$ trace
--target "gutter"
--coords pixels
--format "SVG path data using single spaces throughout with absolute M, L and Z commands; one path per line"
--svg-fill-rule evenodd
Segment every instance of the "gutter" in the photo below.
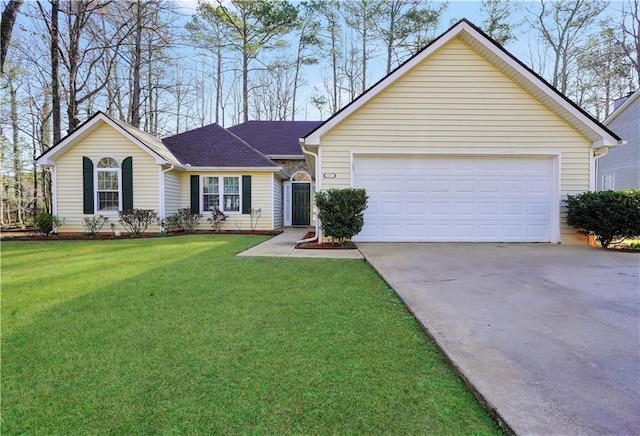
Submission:
M 315 165 L 316 169 L 315 174 L 316 178 L 315 185 L 315 191 L 316 193 L 320 192 L 320 187 L 321 189 L 320 183 L 319 174 L 319 159 L 317 154 L 306 150 L 304 146 L 300 148 L 302 148 L 303 153 L 307 154 L 314 157 Z M 297 241 L 296 244 L 308 242 L 313 242 L 318 240 L 320 235 L 319 230 L 320 232 L 319 220 L 316 216 L 315 225 L 315 234 L 313 237 Z
M 610 149 L 614 147 L 627 145 L 628 141 L 624 140 L 620 140 L 617 144 L 610 146 L 595 148 L 593 148 L 593 154 L 590 160 L 590 167 L 591 173 L 589 191 L 596 191 L 597 189 L 598 164 L 598 160 L 603 157 L 607 155 Z M 599 151 L 603 149 L 605 151 Z

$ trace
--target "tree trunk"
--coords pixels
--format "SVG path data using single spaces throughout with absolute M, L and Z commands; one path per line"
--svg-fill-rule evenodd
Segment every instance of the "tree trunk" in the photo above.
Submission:
M 141 50 L 142 24 L 142 3 L 138 0 L 135 5 L 136 9 L 136 23 L 134 49 L 132 67 L 132 72 L 133 76 L 132 81 L 132 94 L 129 107 L 129 123 L 138 128 L 140 127 L 140 77 L 141 59 L 142 55 Z
M 23 3 L 23 0 L 9 0 L 5 8 L 2 13 L 0 24 L 0 76 L 4 75 L 4 65 L 10 41 L 11 41 L 13 27 L 20 9 Z
M 243 108 L 242 106 L 243 116 L 243 121 L 247 123 L 249 119 L 248 116 L 248 93 L 249 95 L 248 88 L 248 60 L 249 56 L 247 52 L 243 53 L 242 74 L 242 100 Z
M 15 193 L 15 200 L 17 212 L 17 219 L 21 228 L 24 228 L 22 205 L 23 194 L 22 191 L 22 159 L 19 141 L 20 140 L 19 133 L 18 108 L 17 101 L 17 90 L 14 84 L 13 75 L 15 74 L 12 70 L 9 75 L 8 86 L 9 84 L 10 102 L 11 120 L 13 136 L 12 153 L 13 151 L 13 163 L 14 181 L 13 185 Z
M 59 5 L 58 0 L 51 0 L 51 44 L 50 48 L 51 64 L 51 91 L 52 113 L 53 143 L 56 144 L 61 140 L 61 104 L 59 70 L 59 36 L 58 25 Z

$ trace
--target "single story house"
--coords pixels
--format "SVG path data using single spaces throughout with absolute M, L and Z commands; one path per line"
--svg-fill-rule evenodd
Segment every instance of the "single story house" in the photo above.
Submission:
M 640 88 L 634 92 L 615 101 L 614 106 L 614 111 L 604 120 L 603 124 L 620 136 L 627 143 L 623 146 L 612 148 L 607 153 L 597 160 L 597 190 L 611 190 L 640 189 Z
M 104 215 L 120 230 L 118 211 L 135 208 L 156 210 L 161 218 L 166 218 L 181 208 L 188 208 L 207 217 L 217 207 L 228 216 L 223 229 L 234 230 L 251 230 L 251 210 L 261 210 L 255 230 L 272 230 L 287 226 L 313 226 L 312 199 L 314 188 L 298 139 L 320 122 L 250 122 L 233 127 L 235 132 L 213 124 L 161 139 L 157 138 L 106 114 L 99 112 L 37 159 L 37 164 L 52 167 L 53 183 L 53 214 L 64 220 L 58 231 L 62 233 L 84 233 L 83 218 L 95 215 Z M 272 131 L 267 142 L 259 135 L 259 131 Z M 198 229 L 210 228 L 209 223 L 203 218 Z M 246 142 L 243 137 L 254 142 L 264 153 Z M 151 226 L 148 231 L 158 231 L 160 226 Z
M 369 201 L 363 230 L 355 239 L 361 241 L 576 242 L 578 234 L 564 223 L 563 196 L 595 188 L 595 162 L 597 157 L 620 142 L 620 138 L 565 97 L 466 19 L 461 21 L 325 122 L 250 122 L 226 129 L 214 124 L 160 140 L 100 112 L 36 160 L 38 164 L 52 167 L 54 186 L 54 214 L 66 220 L 60 232 L 82 232 L 82 219 L 93 214 L 117 215 L 117 211 L 133 207 L 157 210 L 163 218 L 186 206 L 205 215 L 216 206 L 229 216 L 225 229 L 250 229 L 250 209 L 262 209 L 257 229 L 268 230 L 291 225 L 314 225 L 313 192 L 332 188 L 361 187 L 367 190 Z

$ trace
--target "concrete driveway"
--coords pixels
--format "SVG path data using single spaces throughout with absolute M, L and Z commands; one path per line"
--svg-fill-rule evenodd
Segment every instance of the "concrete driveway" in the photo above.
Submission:
M 516 434 L 563 435 L 592 434 L 639 435 L 640 429 L 640 254 L 611 252 L 582 246 L 533 244 L 460 244 L 358 243 L 359 248 L 370 263 L 396 291 L 466 380 L 504 424 Z

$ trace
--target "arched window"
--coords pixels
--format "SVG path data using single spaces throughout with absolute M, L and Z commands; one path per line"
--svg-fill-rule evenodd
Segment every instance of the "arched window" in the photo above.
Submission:
M 97 211 L 116 211 L 120 210 L 121 189 L 121 171 L 119 163 L 116 159 L 109 157 L 105 157 L 100 160 L 96 167 L 96 185 Z
M 294 173 L 291 178 L 290 180 L 293 182 L 311 182 L 311 178 L 310 178 L 309 174 L 303 171 L 299 171 L 295 173 Z

